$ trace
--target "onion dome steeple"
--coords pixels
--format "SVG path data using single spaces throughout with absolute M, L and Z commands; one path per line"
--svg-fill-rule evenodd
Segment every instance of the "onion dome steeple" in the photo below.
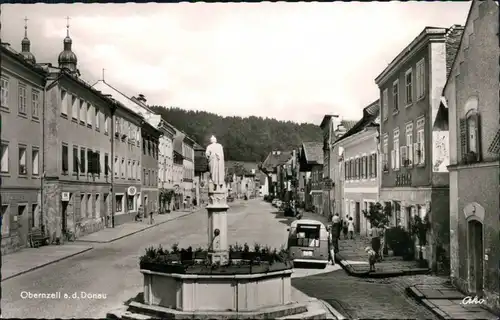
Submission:
M 25 22 L 25 27 L 24 25 L 25 32 L 23 40 L 22 38 L 21 46 L 22 48 L 21 53 L 25 59 L 27 61 L 31 63 L 35 64 L 36 62 L 35 56 L 30 52 L 30 41 L 27 36 L 27 22 L 28 20 L 26 16 L 24 20 Z
M 63 69 L 67 69 L 71 72 L 78 73 L 77 66 L 77 58 L 74 52 L 72 52 L 72 40 L 69 35 L 69 17 L 67 17 L 67 35 L 64 39 L 63 44 L 64 44 L 63 51 L 59 55 L 58 59 L 59 67 Z

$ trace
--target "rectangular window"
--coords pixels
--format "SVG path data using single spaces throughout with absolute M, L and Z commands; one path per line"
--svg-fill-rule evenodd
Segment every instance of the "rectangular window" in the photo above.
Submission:
M 67 173 L 69 169 L 68 162 L 68 146 L 65 144 L 63 144 L 62 147 L 62 170 L 65 175 Z
M 396 112 L 399 110 L 399 80 L 397 80 L 393 82 L 392 89 L 392 94 L 393 100 L 392 98 L 393 107 L 393 111 Z
M 388 141 L 388 137 L 386 133 L 383 138 L 383 158 L 382 160 L 383 172 L 388 172 L 389 170 L 389 166 L 388 162 L 389 156 Z
M 1 213 L 2 223 L 1 230 L 2 238 L 7 237 L 10 235 L 10 216 L 8 208 L 9 208 L 8 205 L 2 205 L 1 208 Z
M 27 92 L 26 85 L 25 85 L 21 83 L 19 85 L 19 107 L 18 105 L 19 109 L 18 110 L 20 114 L 25 115 L 27 114 Z
M 9 171 L 9 147 L 8 142 L 1 141 L 1 172 L 4 173 L 8 173 Z
M 365 179 L 368 178 L 368 156 L 364 156 L 364 177 Z
M 127 196 L 127 210 L 130 211 L 134 211 L 134 196 L 128 195 Z
M 87 124 L 88 126 L 92 126 L 92 118 L 95 117 L 94 109 L 92 105 L 90 103 L 86 103 L 87 107 Z
M 410 123 L 406 125 L 406 145 L 408 150 L 407 151 L 407 161 L 406 166 L 413 166 L 414 156 L 413 158 L 414 153 L 413 148 L 413 125 L 414 124 Z
M 92 201 L 93 199 L 91 194 L 88 194 L 87 197 L 87 217 L 93 217 L 93 205 Z
M 85 148 L 82 147 L 80 150 L 80 173 L 83 173 L 83 175 L 86 171 L 86 163 L 87 165 L 85 158 L 86 160 L 86 153 Z
M 125 160 L 123 157 L 121 160 L 121 168 L 120 166 L 121 173 L 121 177 L 124 178 L 125 176 Z
M 79 108 L 78 101 L 75 96 L 71 98 L 72 117 L 73 120 L 78 121 L 79 112 Z
M 101 151 L 96 151 L 95 153 L 94 151 L 94 165 L 95 173 L 98 175 L 100 175 L 101 171 L 100 152 Z
M 39 158 L 39 149 L 36 147 L 32 147 L 32 158 L 31 156 L 32 164 L 32 175 L 39 175 L 39 163 L 40 165 Z
M 67 115 L 68 109 L 68 102 L 67 102 L 69 97 L 67 92 L 66 92 L 62 90 L 61 93 L 61 114 L 66 115 Z
M 80 212 L 81 218 L 85 218 L 86 216 L 86 208 L 85 210 L 86 204 L 86 198 L 84 194 L 83 194 L 81 195 L 80 196 Z
M 100 218 L 101 214 L 101 209 L 100 198 L 100 194 L 96 194 L 95 197 L 95 216 L 96 218 Z
M 378 168 L 377 159 L 377 154 L 375 153 L 373 154 L 372 155 L 372 177 L 375 178 L 377 177 Z
M 40 104 L 39 97 L 39 92 L 35 90 L 32 90 L 32 117 L 36 119 L 40 118 L 39 117 L 40 107 L 39 109 Z
M 122 212 L 123 210 L 123 195 L 116 195 L 116 212 Z
M 108 115 L 104 115 L 104 132 L 105 134 L 109 134 L 109 119 Z
M 425 61 L 426 60 L 422 59 L 417 63 L 416 68 L 416 91 L 417 101 L 425 96 Z
M 80 113 L 80 122 L 81 124 L 85 124 L 85 122 L 87 119 L 87 109 L 85 101 L 81 100 L 79 101 Z M 77 103 L 78 105 L 78 102 Z
M 19 152 L 18 157 L 19 155 L 19 168 L 19 175 L 26 175 L 27 173 L 27 150 L 26 146 L 22 145 L 19 145 L 18 148 Z
M 105 176 L 108 176 L 109 172 L 109 156 L 106 152 L 105 154 L 104 159 L 105 172 Z
M 411 67 L 410 69 L 406 71 L 405 76 L 405 96 L 406 104 L 407 106 L 412 104 L 413 100 L 413 75 Z
M 393 147 L 394 157 L 394 170 L 399 170 L 400 166 L 399 155 L 400 157 L 399 140 L 399 130 L 397 127 L 394 131 Z
M 0 99 L 1 107 L 6 108 L 8 108 L 9 85 L 9 81 L 8 78 L 4 77 L 1 77 L 1 92 Z
M 115 157 L 114 164 L 114 173 L 115 177 L 118 177 L 119 175 L 119 161 L 118 157 Z
M 143 184 L 146 185 L 147 185 L 147 170 L 145 169 L 143 169 Z
M 423 165 L 425 162 L 425 135 L 424 133 L 425 131 L 423 127 L 421 128 L 417 128 L 417 139 L 416 148 L 415 162 L 420 165 Z
M 98 108 L 96 106 L 95 109 L 95 126 L 96 130 L 100 130 L 100 112 Z
M 400 149 L 400 163 L 402 167 L 404 167 L 408 166 L 407 161 L 407 147 L 405 146 L 401 146 Z
M 132 178 L 131 166 L 131 162 L 132 161 L 128 160 L 127 167 L 127 178 L 130 179 Z
M 94 158 L 93 151 L 89 149 L 87 149 L 87 169 L 89 174 L 93 174 L 95 169 L 93 165 L 94 165 L 93 160 L 94 162 Z
M 139 180 L 140 182 L 141 179 L 140 169 L 141 170 L 140 162 L 138 161 L 136 169 L 137 170 L 136 174 L 137 180 Z
M 78 153 L 78 148 L 77 146 L 73 146 L 73 173 L 78 173 L 79 166 Z
M 142 140 L 143 152 L 143 154 L 146 155 L 146 143 L 144 137 Z
M 37 224 L 36 221 L 38 206 L 38 204 L 32 204 L 31 211 L 30 222 L 30 226 L 31 228 L 35 228 Z

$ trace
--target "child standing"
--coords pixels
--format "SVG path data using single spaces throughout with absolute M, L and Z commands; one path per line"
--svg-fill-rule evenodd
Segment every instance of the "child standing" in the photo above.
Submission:
M 375 271 L 375 264 L 377 259 L 377 255 L 374 249 L 370 247 L 366 247 L 365 250 L 365 251 L 368 255 L 370 268 L 370 272 L 373 271 Z

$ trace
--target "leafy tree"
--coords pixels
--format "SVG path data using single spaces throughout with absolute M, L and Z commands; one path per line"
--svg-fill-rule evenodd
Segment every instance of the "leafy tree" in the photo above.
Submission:
M 253 116 L 243 118 L 238 116 L 223 117 L 216 114 L 203 111 L 189 111 L 173 107 L 152 106 L 151 109 L 158 114 L 166 121 L 189 135 L 202 146 L 208 144 L 211 135 L 215 135 L 220 143 L 224 145 L 227 160 L 257 162 L 264 161 L 270 151 L 275 150 L 290 150 L 299 147 L 303 141 L 322 141 L 322 133 L 318 125 L 307 123 L 300 124 L 293 122 Z
M 363 210 L 362 212 L 365 217 L 370 223 L 373 226 L 378 226 L 382 225 L 386 226 L 388 225 L 390 220 L 389 219 L 392 215 L 390 206 L 385 206 L 385 207 L 380 203 L 376 203 L 371 205 L 370 204 L 369 210 Z

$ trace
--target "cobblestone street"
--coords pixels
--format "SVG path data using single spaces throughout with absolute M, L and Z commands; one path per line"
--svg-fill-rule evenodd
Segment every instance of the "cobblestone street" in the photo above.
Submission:
M 351 277 L 342 270 L 329 273 L 291 280 L 293 286 L 310 296 L 324 300 L 349 319 L 438 319 L 433 313 L 410 297 L 406 295 L 405 288 L 413 284 L 426 283 L 424 284 L 440 283 L 446 280 L 431 276 L 422 275 L 383 279 L 374 279 Z

